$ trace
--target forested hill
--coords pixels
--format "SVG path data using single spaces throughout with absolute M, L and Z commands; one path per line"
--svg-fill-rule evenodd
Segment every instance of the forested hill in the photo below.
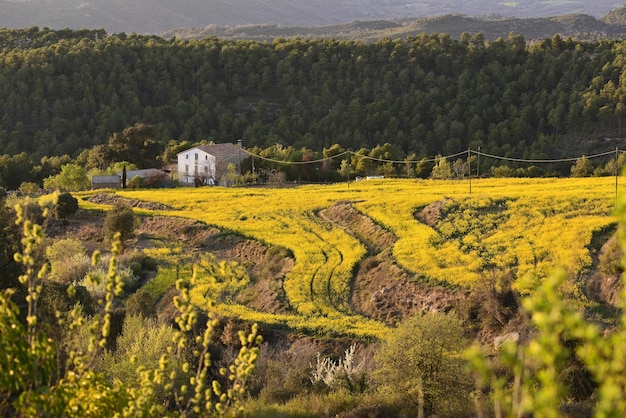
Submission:
M 445 35 L 422 35 L 404 40 L 367 43 L 352 41 L 278 39 L 271 43 L 237 42 L 209 38 L 198 41 L 165 40 L 154 36 L 123 35 L 105 36 L 104 31 L 32 30 L 0 30 L 0 154 L 30 153 L 35 159 L 44 155 L 78 154 L 82 150 L 104 142 L 114 133 L 138 122 L 153 125 L 157 141 L 164 143 L 171 139 L 195 141 L 202 139 L 228 143 L 242 138 L 244 146 L 292 145 L 318 151 L 335 143 L 354 150 L 390 142 L 399 158 L 414 152 L 418 157 L 461 152 L 469 147 L 500 155 L 538 158 L 594 149 L 593 138 L 617 136 L 626 110 L 622 100 L 626 79 L 622 73 L 626 44 L 614 41 L 583 43 L 554 37 L 528 46 L 520 35 L 488 43 L 481 35 L 463 36 L 458 42 Z

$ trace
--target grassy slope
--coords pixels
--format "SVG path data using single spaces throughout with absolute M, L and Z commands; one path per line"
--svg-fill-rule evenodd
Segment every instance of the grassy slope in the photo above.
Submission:
M 541 278 L 553 267 L 566 267 L 573 279 L 570 291 L 574 296 L 583 297 L 578 279 L 584 275 L 592 263 L 588 248 L 595 233 L 615 224 L 611 214 L 615 196 L 615 180 L 611 178 L 589 179 L 489 179 L 473 180 L 471 197 L 468 181 L 439 181 L 381 180 L 344 184 L 273 189 L 213 188 L 119 191 L 119 195 L 134 199 L 164 203 L 175 210 L 156 212 L 162 215 L 188 217 L 274 245 L 289 249 L 295 256 L 296 264 L 285 279 L 285 292 L 297 314 L 283 315 L 255 312 L 240 305 L 222 305 L 222 312 L 252 320 L 315 332 L 364 337 L 382 337 L 385 331 L 384 325 L 351 312 L 348 301 L 353 273 L 366 252 L 363 243 L 340 228 L 319 218 L 316 212 L 340 201 L 352 201 L 359 210 L 397 236 L 393 254 L 397 262 L 415 275 L 412 280 L 442 284 L 462 288 L 473 288 L 488 269 L 513 270 L 520 277 L 528 272 Z M 453 205 L 445 208 L 441 222 L 434 228 L 415 220 L 415 211 L 445 197 L 452 198 Z M 95 207 L 82 202 L 83 207 Z

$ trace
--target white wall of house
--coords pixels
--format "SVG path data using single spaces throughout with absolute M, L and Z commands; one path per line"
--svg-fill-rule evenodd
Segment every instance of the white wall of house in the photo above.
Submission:
M 201 149 L 195 147 L 178 154 L 178 180 L 181 185 L 185 185 L 194 186 L 196 178 L 204 184 L 212 185 L 215 181 L 216 169 L 216 160 L 214 156 L 209 154 Z
M 177 154 L 178 164 L 178 178 L 181 185 L 191 186 L 197 183 L 209 185 L 227 185 L 227 180 L 224 178 L 228 171 L 229 164 L 233 164 L 239 173 L 239 168 L 243 159 L 247 157 L 248 153 L 239 146 L 229 143 L 221 143 L 223 144 L 202 145 L 181 152 Z

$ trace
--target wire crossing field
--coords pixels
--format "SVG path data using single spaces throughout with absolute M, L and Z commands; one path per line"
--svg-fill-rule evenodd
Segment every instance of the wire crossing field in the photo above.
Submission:
M 322 220 L 316 212 L 338 202 L 351 201 L 357 209 L 397 236 L 393 254 L 397 262 L 414 275 L 414 279 L 466 288 L 474 287 L 489 270 L 511 270 L 518 278 L 530 272 L 541 279 L 554 267 L 565 267 L 575 277 L 583 275 L 591 265 L 590 245 L 594 234 L 604 231 L 616 223 L 611 213 L 615 199 L 615 178 L 584 178 L 580 179 L 473 179 L 471 196 L 468 181 L 399 180 L 383 179 L 344 184 L 306 186 L 287 188 L 204 188 L 122 191 L 115 193 L 126 198 L 163 203 L 174 210 L 149 212 L 154 214 L 193 218 L 214 226 L 230 230 L 265 243 L 290 249 L 297 262 L 284 281 L 284 290 L 297 316 L 280 316 L 257 312 L 235 305 L 217 306 L 223 312 L 265 322 L 276 322 L 291 326 L 364 336 L 380 337 L 384 332 L 384 325 L 355 314 L 349 309 L 350 286 L 354 271 L 366 252 L 364 245 L 340 227 Z M 415 214 L 427 205 L 443 199 L 437 224 L 427 225 L 417 220 Z M 83 207 L 91 208 L 96 206 L 83 201 Z

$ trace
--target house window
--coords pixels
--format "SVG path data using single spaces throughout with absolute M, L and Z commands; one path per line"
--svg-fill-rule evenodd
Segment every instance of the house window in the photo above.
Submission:
M 189 155 L 187 154 L 185 154 L 185 158 L 188 159 Z
M 198 173 L 198 166 L 195 166 L 195 174 L 197 177 Z
M 204 168 L 205 174 L 209 174 L 208 173 L 209 169 L 208 171 L 208 166 L 205 166 Z
M 188 165 L 185 165 L 185 173 L 188 174 L 189 172 L 189 170 Z
M 195 153 L 195 158 L 196 162 L 198 159 L 198 155 L 199 154 Z
M 205 155 L 205 160 L 208 160 L 208 155 Z

